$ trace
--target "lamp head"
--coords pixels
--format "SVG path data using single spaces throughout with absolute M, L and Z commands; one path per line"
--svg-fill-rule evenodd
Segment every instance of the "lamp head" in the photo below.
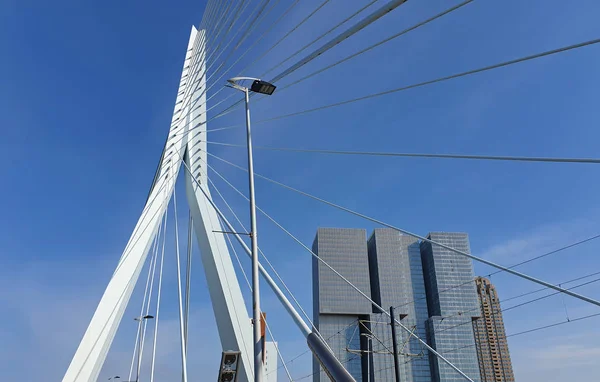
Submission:
M 272 95 L 276 88 L 276 86 L 268 82 L 261 80 L 256 79 L 258 80 L 254 80 L 251 86 L 250 90 L 257 93 L 269 95 Z

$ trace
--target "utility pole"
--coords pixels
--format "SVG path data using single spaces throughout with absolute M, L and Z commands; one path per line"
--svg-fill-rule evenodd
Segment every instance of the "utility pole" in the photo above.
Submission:
M 399 354 L 396 333 L 396 328 L 395 321 L 394 308 L 392 305 L 390 308 L 391 327 L 392 335 L 393 352 L 394 359 L 395 381 L 400 382 L 399 357 Z

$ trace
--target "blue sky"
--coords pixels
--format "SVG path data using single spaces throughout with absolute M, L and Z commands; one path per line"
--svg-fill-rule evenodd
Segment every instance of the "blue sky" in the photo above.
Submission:
M 203 1 L 157 2 L 45 2 L 8 0 L 0 3 L 0 130 L 0 162 L 2 214 L 0 221 L 0 380 L 58 380 L 63 375 L 143 206 L 168 128 L 191 24 L 198 25 L 204 8 Z M 469 232 L 473 253 L 507 266 L 598 233 L 600 180 L 593 165 L 481 162 L 329 156 L 316 154 L 257 151 L 255 171 L 421 235 L 436 230 Z M 598 100 L 600 47 L 593 46 L 489 72 L 304 115 L 255 125 L 256 145 L 382 151 L 508 155 L 595 157 L 600 137 Z M 458 11 L 251 106 L 253 122 L 442 76 L 600 37 L 597 1 L 581 0 L 569 5 L 553 0 L 488 2 L 477 0 Z M 517 379 L 563 381 L 562 372 L 585 381 L 598 373 L 596 318 L 509 339 Z M 374 225 L 257 179 L 257 202 L 309 246 L 318 226 L 360 227 L 371 231 Z M 412 0 L 277 84 L 281 86 L 433 15 L 459 2 Z M 309 254 L 260 216 L 260 245 L 308 311 L 311 307 Z M 257 76 L 367 2 L 332 0 L 302 27 L 243 74 Z M 196 370 L 216 370 L 220 349 L 200 265 L 194 269 L 192 346 Z M 508 334 L 597 312 L 597 308 L 559 295 L 504 314 Z M 600 270 L 597 255 L 600 242 L 594 241 L 518 268 L 535 276 L 558 283 Z M 304 351 L 303 339 L 265 286 L 264 305 L 286 359 Z M 136 307 L 127 311 L 102 375 L 128 374 Z M 175 305 L 165 305 L 161 375 L 177 375 L 177 346 L 168 334 L 177 332 Z M 259 54 L 274 43 L 318 5 L 317 1 L 302 2 L 257 45 Z M 534 285 L 500 273 L 492 278 L 502 299 L 538 288 Z M 245 173 L 213 160 L 215 168 L 242 190 L 247 189 Z M 212 153 L 244 166 L 244 149 L 210 146 Z M 245 221 L 248 206 L 221 181 L 214 181 Z M 210 141 L 244 143 L 243 128 L 211 133 Z M 210 122 L 208 129 L 243 123 L 242 110 Z M 310 357 L 305 355 L 290 365 L 294 378 L 310 373 Z M 174 264 L 170 262 L 165 291 L 174 297 Z M 229 73 L 233 76 L 256 56 L 253 51 Z M 578 291 L 600 299 L 594 283 Z M 241 48 L 242 53 L 267 26 L 266 22 Z M 269 17 L 281 14 L 289 2 L 281 2 Z M 476 274 L 487 275 L 491 269 L 475 264 Z M 137 290 L 131 301 L 136 306 L 142 298 Z M 228 88 L 214 98 L 230 95 Z

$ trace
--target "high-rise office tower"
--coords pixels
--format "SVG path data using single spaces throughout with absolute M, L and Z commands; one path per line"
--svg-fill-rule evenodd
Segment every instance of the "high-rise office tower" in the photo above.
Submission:
M 364 326 L 360 325 L 361 320 L 368 321 L 373 305 L 317 259 L 313 258 L 313 320 L 316 327 L 334 352 L 335 356 L 340 360 L 357 381 L 363 381 L 363 362 L 366 363 L 368 357 L 363 357 L 362 349 L 366 349 L 366 338 L 362 335 Z M 313 252 L 339 272 L 368 296 L 371 296 L 366 238 L 366 230 L 360 229 L 319 228 L 312 247 Z M 313 381 L 330 381 L 325 373 L 321 371 L 317 361 L 313 359 Z
M 368 241 L 368 250 L 372 297 L 374 301 L 385 309 L 394 306 L 396 318 L 422 339 L 426 338 L 425 322 L 428 318 L 427 305 L 419 244 L 418 240 L 392 229 L 375 229 Z M 368 369 L 371 375 L 370 381 L 395 381 L 392 345 L 391 323 L 388 315 L 372 314 L 369 327 L 374 337 L 370 341 L 370 362 Z M 399 352 L 400 376 L 402 381 L 411 382 L 431 382 L 431 377 L 428 353 L 421 343 L 403 329 L 397 326 L 397 339 Z
M 477 277 L 475 281 L 478 297 L 481 318 L 473 322 L 478 359 L 482 382 L 515 382 L 506 336 L 499 299 L 495 289 L 488 279 L 481 277 Z
M 480 382 L 480 374 L 472 322 L 479 317 L 479 310 L 477 294 L 475 286 L 473 267 L 471 259 L 439 246 L 423 241 L 420 246 L 428 308 L 430 317 L 427 321 L 427 331 L 429 344 L 472 379 L 472 381 Z M 470 247 L 467 234 L 463 233 L 432 232 L 426 238 L 470 254 Z M 464 381 L 463 377 L 438 358 L 430 355 L 430 361 L 433 381 L 439 382 Z

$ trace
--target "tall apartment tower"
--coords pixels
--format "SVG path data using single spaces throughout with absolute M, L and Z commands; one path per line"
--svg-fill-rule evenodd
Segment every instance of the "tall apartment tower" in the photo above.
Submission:
M 515 380 L 512 367 L 499 299 L 495 288 L 488 279 L 481 277 L 477 277 L 475 281 L 478 297 L 481 319 L 474 321 L 473 326 L 475 336 L 478 359 L 482 382 L 514 382 Z
M 428 318 L 427 304 L 419 244 L 418 240 L 392 229 L 375 229 L 368 241 L 369 264 L 372 296 L 373 300 L 385 309 L 394 306 L 396 318 L 422 339 L 426 338 L 425 322 Z M 376 339 L 371 340 L 370 347 L 372 351 L 369 356 L 370 362 L 368 369 L 371 376 L 370 381 L 395 381 L 393 353 L 390 353 L 392 341 L 390 317 L 382 314 L 371 314 L 369 327 Z M 402 328 L 397 327 L 397 341 L 399 345 L 400 375 L 402 381 L 411 382 L 431 382 L 431 377 L 428 353 L 424 346 Z
M 427 321 L 427 337 L 430 345 L 466 374 L 474 381 L 480 382 L 480 373 L 474 334 L 473 322 L 480 317 L 477 293 L 475 286 L 473 267 L 471 259 L 436 245 L 423 241 L 420 245 L 421 256 L 427 299 L 428 311 L 430 317 Z M 467 233 L 431 232 L 427 238 L 431 240 L 470 254 L 470 247 Z M 438 382 L 464 381 L 463 377 L 446 364 L 430 354 L 430 361 L 433 381 Z
M 372 312 L 372 304 L 319 261 L 313 257 L 313 319 L 315 326 L 320 332 L 337 357 L 357 381 L 368 380 L 362 373 L 368 368 L 362 366 L 368 362 L 366 357 L 361 356 L 366 348 L 366 337 L 361 335 L 364 331 L 360 321 L 369 321 L 369 316 Z M 368 296 L 371 296 L 366 236 L 366 229 L 319 228 L 312 248 L 313 252 L 339 272 Z M 321 369 L 317 361 L 313 359 L 313 382 L 330 381 Z

